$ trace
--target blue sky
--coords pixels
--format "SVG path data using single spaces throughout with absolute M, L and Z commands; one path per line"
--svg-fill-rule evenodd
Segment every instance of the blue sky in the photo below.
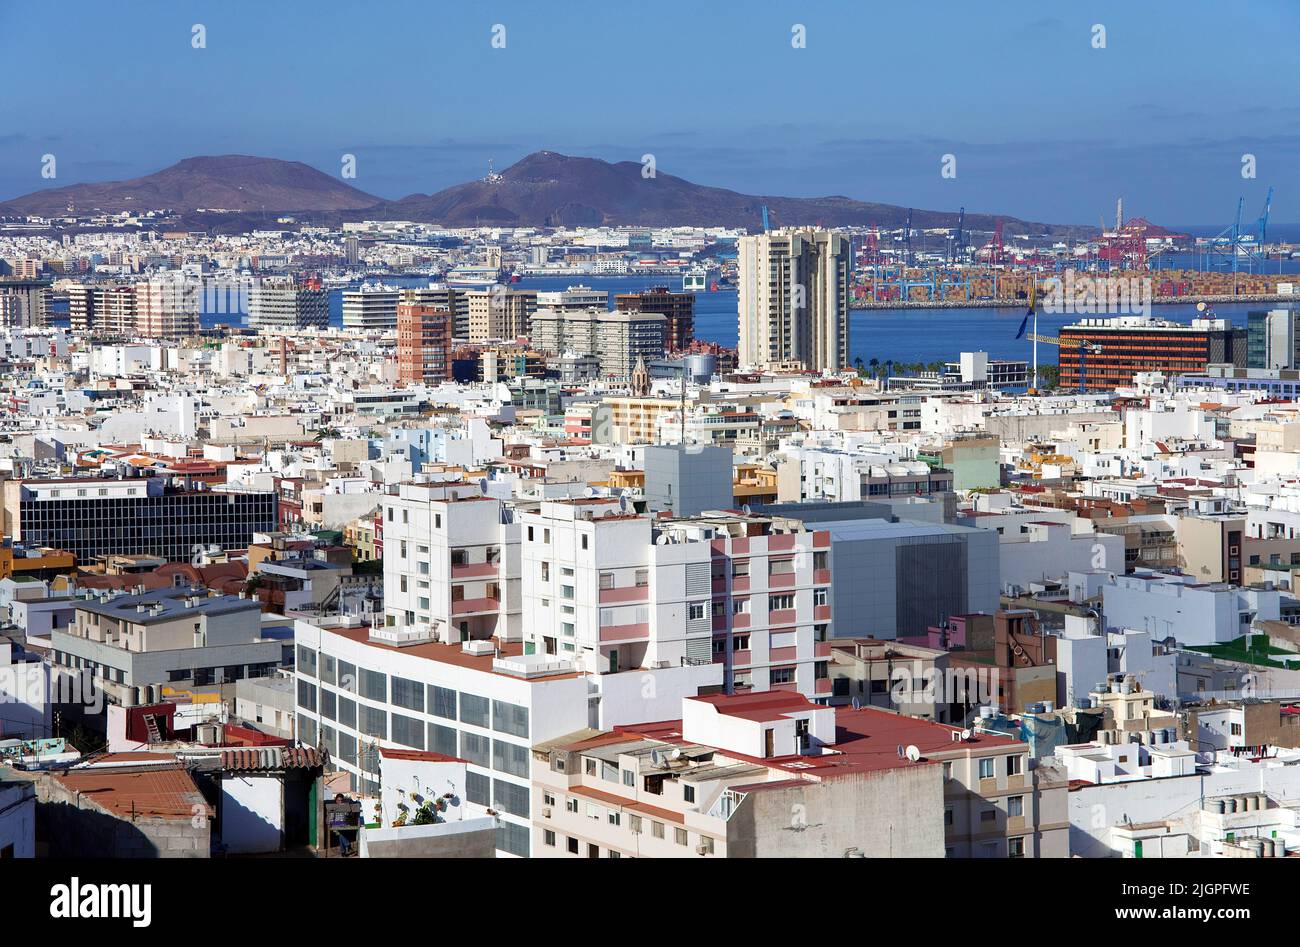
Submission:
M 1007 213 L 1035 220 L 1095 224 L 1123 195 L 1127 213 L 1169 224 L 1228 224 L 1240 195 L 1253 218 L 1269 184 L 1275 185 L 1274 220 L 1300 223 L 1300 96 L 1296 95 L 1300 5 L 1286 0 L 1232 4 L 1194 0 L 1080 3 L 856 0 L 643 2 L 403 0 L 134 0 L 123 4 L 0 0 L 0 57 L 8 83 L 0 104 L 0 198 L 50 185 L 134 177 L 197 154 L 248 153 L 295 159 L 337 174 L 344 152 L 357 155 L 357 187 L 386 198 L 435 191 L 542 149 L 625 161 L 653 152 L 661 171 L 746 192 L 798 196 L 834 194 L 927 208 Z M 47 152 L 58 156 L 58 182 L 41 180 L 40 159 Z M 1255 154 L 1258 179 L 1242 179 L 1241 159 Z M 206 26 L 207 48 L 191 48 L 191 26 Z M 806 26 L 807 48 L 791 48 L 791 26 Z M 956 155 L 956 179 L 940 177 L 945 153 Z M 491 48 L 492 26 L 506 26 L 506 48 Z M 1092 24 L 1106 27 L 1106 48 L 1092 48 Z

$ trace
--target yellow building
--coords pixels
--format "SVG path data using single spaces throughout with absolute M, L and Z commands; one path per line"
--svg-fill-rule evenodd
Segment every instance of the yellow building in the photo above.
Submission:
M 29 577 L 43 579 L 50 579 L 57 575 L 74 572 L 76 565 L 75 555 L 70 552 L 43 547 L 28 547 L 17 545 L 6 539 L 0 547 L 0 579 Z

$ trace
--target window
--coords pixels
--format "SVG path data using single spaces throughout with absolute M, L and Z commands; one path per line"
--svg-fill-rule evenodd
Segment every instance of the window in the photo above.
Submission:
M 943 773 L 942 773 L 944 781 L 950 781 L 953 777 L 953 762 L 944 762 L 942 765 L 943 769 Z
M 686 803 L 694 804 L 696 795 L 696 790 L 693 785 L 683 784 L 683 798 Z
M 493 740 L 493 768 L 507 774 L 522 777 L 528 777 L 528 765 L 529 753 L 526 747 L 498 740 Z
M 599 589 L 603 591 L 615 588 L 615 578 L 613 573 L 609 572 L 602 572 L 599 576 Z
M 337 698 L 335 693 L 325 688 L 319 688 L 319 700 L 320 712 L 322 716 L 333 721 L 337 718 Z
M 749 560 L 738 560 L 733 562 L 732 571 L 733 577 L 748 577 L 750 574 L 750 564 Z
M 529 818 L 529 789 L 500 779 L 493 779 L 493 807 L 510 814 L 524 818 Z
M 460 695 L 460 721 L 484 728 L 489 728 L 489 713 L 490 703 L 487 698 L 465 693 Z
M 795 603 L 794 594 L 788 594 L 772 595 L 769 596 L 769 611 L 784 610 L 793 609 Z
M 489 777 L 472 771 L 466 771 L 466 797 L 469 802 L 486 806 L 491 805 L 490 795 L 491 787 L 491 781 Z
M 1023 760 L 1022 756 L 1018 755 L 1006 757 L 1007 762 L 1006 769 L 1007 775 L 1017 775 L 1022 772 Z
M 434 685 L 428 685 L 428 702 L 430 714 L 450 720 L 457 720 L 457 695 L 455 690 Z
M 654 838 L 663 839 L 665 827 L 664 823 L 652 820 L 651 827 L 651 833 Z
M 785 558 L 781 559 L 774 559 L 769 561 L 769 575 L 789 575 L 795 573 L 794 562 L 793 558 Z
M 772 668 L 770 671 L 770 683 L 774 685 L 779 684 L 786 684 L 793 683 L 795 679 L 795 669 L 792 667 L 782 667 L 780 668 Z
M 546 582 L 550 581 L 550 566 L 549 562 L 543 561 L 540 564 L 540 575 L 541 581 Z
M 635 787 L 635 775 L 633 771 L 629 770 L 622 770 L 622 782 L 624 786 Z
M 828 605 L 828 590 L 825 588 L 817 588 L 813 590 L 813 604 L 816 606 L 824 606 Z
M 393 676 L 391 680 L 391 703 L 400 707 L 419 712 L 424 712 L 424 686 L 416 681 Z
M 1025 855 L 1025 841 L 1024 837 L 1016 837 L 1008 839 L 1008 857 L 1013 858 L 1023 858 Z
M 424 723 L 420 720 L 393 712 L 390 719 L 391 731 L 391 741 L 420 750 L 424 750 Z
M 954 823 L 954 815 L 952 807 L 945 807 L 944 812 L 944 825 L 947 827 L 951 827 Z
M 387 685 L 387 678 L 385 674 L 362 668 L 359 673 L 359 679 L 360 695 L 368 699 L 380 702 L 387 702 L 388 698 Z
M 360 710 L 360 731 L 366 735 L 382 739 L 387 739 L 387 713 L 382 709 L 361 705 Z
M 700 836 L 700 847 L 703 854 L 714 854 L 714 838 L 707 836 Z
M 588 537 L 585 533 L 581 537 L 581 550 L 588 550 Z
M 552 847 L 556 846 L 556 835 L 554 831 L 550 830 L 543 830 L 543 841 L 545 846 Z
M 527 707 L 493 699 L 492 703 L 493 715 L 493 729 L 499 732 L 523 738 L 528 737 L 528 729 L 529 713 Z
M 995 767 L 994 760 L 990 758 L 984 758 L 979 760 L 979 779 L 985 779 L 994 778 L 995 774 Z
M 300 680 L 297 683 L 298 699 L 298 705 L 303 708 L 309 711 L 315 712 L 317 707 L 316 698 L 316 686 L 308 681 Z
M 453 728 L 431 723 L 428 726 L 428 749 L 433 752 L 440 753 L 447 756 L 457 756 L 457 732 Z
M 980 817 L 980 821 L 984 823 L 988 823 L 996 821 L 996 810 L 992 809 L 981 810 Z
M 352 729 L 356 729 L 356 703 L 351 699 L 340 696 L 338 699 L 338 722 L 343 725 Z
M 674 832 L 674 837 L 676 844 L 684 846 L 688 844 L 689 839 L 687 830 L 680 827 L 675 827 Z
M 739 598 L 732 601 L 732 606 L 733 614 L 750 614 L 750 598 Z
M 634 834 L 640 834 L 642 830 L 642 820 L 640 816 L 634 815 L 629 815 L 629 829 Z
M 502 821 L 497 826 L 497 848 L 512 855 L 525 858 L 529 857 L 529 828 L 513 823 Z
M 1024 796 L 1013 796 L 1008 798 L 1007 805 L 1009 817 L 1022 817 L 1024 813 L 1023 808 Z
M 614 826 L 621 826 L 621 814 L 611 809 L 608 813 L 608 823 Z
M 460 736 L 460 757 L 471 763 L 487 768 L 491 768 L 491 740 L 487 737 L 465 731 L 461 731 Z
M 644 569 L 638 569 L 635 573 L 635 585 L 639 588 L 643 588 L 648 586 L 648 570 Z
M 317 673 L 315 652 L 303 645 L 297 645 L 297 663 L 296 668 L 298 672 L 310 677 L 316 677 Z
M 573 837 L 567 837 L 566 847 L 569 853 L 575 855 L 579 854 L 579 843 L 577 839 Z
M 706 603 L 688 603 L 688 620 L 699 620 L 707 617 Z
M 748 651 L 750 648 L 750 635 L 746 634 L 737 634 L 733 636 L 733 651 Z

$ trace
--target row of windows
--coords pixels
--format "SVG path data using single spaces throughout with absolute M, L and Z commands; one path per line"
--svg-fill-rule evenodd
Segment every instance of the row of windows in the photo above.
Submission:
M 452 689 L 361 668 L 321 653 L 318 667 L 317 653 L 305 645 L 297 645 L 297 669 L 301 673 L 378 703 L 388 703 L 404 709 L 470 724 L 514 736 L 527 738 L 529 734 L 529 711 L 527 707 L 468 693 L 459 693 Z

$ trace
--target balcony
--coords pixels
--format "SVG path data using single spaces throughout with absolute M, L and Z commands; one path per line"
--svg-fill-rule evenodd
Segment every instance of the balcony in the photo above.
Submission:
M 813 576 L 813 583 L 817 585 L 831 584 L 831 570 L 827 569 L 819 569 L 814 571 Z
M 732 589 L 733 593 L 744 592 L 750 590 L 750 577 L 747 575 L 733 576 L 732 581 Z
M 776 663 L 787 664 L 797 661 L 797 647 L 784 647 L 782 648 L 771 648 L 769 654 L 769 662 Z
M 768 625 L 774 628 L 777 626 L 792 626 L 796 624 L 797 620 L 797 609 L 777 609 L 769 612 Z
M 469 563 L 451 566 L 450 575 L 453 582 L 495 577 L 498 573 L 498 564 L 493 562 L 481 562 L 479 563 Z
M 604 643 L 609 642 L 643 640 L 649 638 L 649 623 L 632 623 L 628 624 L 601 626 L 600 631 L 600 641 Z
M 770 589 L 778 589 L 791 588 L 795 587 L 797 575 L 793 572 L 787 573 L 773 574 L 769 576 L 768 583 Z
M 451 606 L 451 615 L 456 616 L 464 616 L 480 614 L 497 614 L 501 608 L 499 598 L 485 597 L 484 598 L 464 599 L 452 601 Z
M 827 621 L 831 619 L 831 607 L 828 605 L 814 605 L 814 619 L 818 621 Z
M 649 591 L 648 586 L 627 586 L 614 588 L 599 589 L 599 600 L 600 604 L 615 603 L 632 603 L 648 601 Z
M 732 625 L 733 629 L 749 628 L 751 624 L 751 616 L 749 612 L 739 612 L 732 615 Z

